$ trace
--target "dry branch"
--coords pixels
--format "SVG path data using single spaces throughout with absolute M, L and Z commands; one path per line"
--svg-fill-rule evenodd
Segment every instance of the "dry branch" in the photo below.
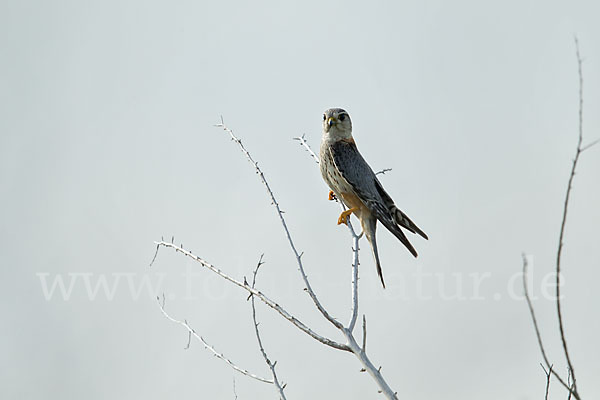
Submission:
M 277 376 L 275 369 L 276 362 L 271 362 L 263 346 L 261 337 L 256 316 L 256 309 L 254 295 L 251 295 L 252 315 L 253 323 L 258 344 L 261 353 L 265 361 L 271 372 L 273 378 L 273 382 L 277 389 L 281 400 L 286 400 L 286 397 L 284 393 L 284 387 L 280 383 Z M 262 254 L 253 273 L 252 289 L 255 289 L 256 279 L 257 274 L 259 269 L 262 264 L 263 255 Z
M 251 295 L 255 296 L 268 306 L 277 312 L 296 327 L 310 336 L 314 339 L 326 345 L 340 350 L 351 351 L 349 346 L 339 343 L 320 335 L 316 333 L 277 303 L 258 290 L 251 287 L 248 283 L 237 280 L 224 273 L 218 268 L 187 250 L 170 242 L 161 241 L 155 243 L 158 248 L 163 247 L 171 248 L 198 262 L 204 267 L 208 269 L 222 278 L 247 291 Z
M 552 373 L 553 366 L 550 366 L 548 370 L 542 365 L 544 364 L 540 364 L 546 376 L 545 398 L 545 400 L 548 400 L 549 390 Z
M 286 385 L 281 385 L 277 377 L 275 369 L 276 362 L 271 362 L 265 351 L 256 319 L 255 297 L 257 298 L 299 329 L 321 343 L 339 350 L 352 352 L 356 356 L 363 366 L 362 371 L 368 371 L 379 387 L 379 392 L 384 394 L 388 399 L 397 399 L 397 395 L 386 382 L 381 373 L 381 367 L 376 368 L 366 354 L 366 319 L 363 315 L 363 346 L 359 346 L 353 334 L 357 319 L 359 306 L 358 293 L 359 241 L 363 234 L 357 235 L 349 221 L 347 225 L 352 238 L 353 244 L 352 248 L 353 254 L 351 288 L 352 303 L 350 319 L 347 327 L 331 316 L 321 303 L 312 288 L 305 272 L 302 260 L 302 253 L 298 252 L 292 238 L 282 211 L 267 181 L 263 172 L 239 139 L 224 123 L 221 117 L 221 124 L 215 125 L 227 132 L 253 166 L 268 194 L 272 204 L 275 208 L 297 263 L 306 291 L 323 317 L 339 330 L 346 340 L 346 344 L 339 343 L 316 333 L 277 303 L 255 288 L 256 276 L 262 262 L 262 257 L 254 271 L 252 285 L 249 285 L 245 278 L 243 282 L 228 275 L 213 265 L 180 246 L 175 245 L 173 239 L 170 243 L 163 240 L 156 242 L 156 252 L 151 264 L 154 262 L 161 247 L 167 247 L 183 254 L 224 279 L 248 292 L 252 303 L 252 314 L 254 326 L 259 348 L 264 359 L 271 371 L 273 379 L 262 378 L 241 369 L 224 357 L 220 357 L 239 371 L 258 380 L 274 384 L 278 391 L 280 398 L 285 400 L 285 395 L 283 391 Z M 164 302 L 160 309 L 167 318 L 182 325 L 188 329 L 189 334 L 196 337 L 209 348 L 208 344 L 185 322 L 175 320 L 164 311 Z M 317 163 L 320 161 L 303 137 L 297 138 Z
M 165 299 L 163 294 L 162 302 L 157 296 L 157 300 L 160 309 L 164 316 L 169 320 L 187 329 L 189 335 L 188 340 L 187 348 L 189 348 L 191 336 L 195 338 L 202 343 L 205 348 L 212 352 L 214 356 L 222 360 L 235 370 L 247 376 L 262 382 L 273 384 L 274 380 L 270 380 L 262 377 L 250 372 L 246 369 L 240 367 L 221 353 L 217 352 L 215 348 L 205 341 L 205 339 L 196 332 L 189 324 L 186 320 L 182 321 L 174 318 L 167 313 L 165 309 Z
M 577 37 L 575 37 L 576 58 L 578 71 L 579 93 L 578 126 L 578 137 L 575 155 L 572 164 L 567 186 L 563 208 L 556 260 L 556 275 L 555 286 L 556 294 L 556 306 L 560 335 L 563 351 L 568 367 L 568 374 L 566 383 L 552 367 L 546 354 L 532 304 L 527 289 L 527 280 L 526 276 L 527 268 L 527 261 L 525 256 L 523 256 L 523 279 L 525 295 L 535 329 L 539 347 L 545 363 L 548 368 L 548 386 L 549 384 L 549 376 L 554 375 L 559 381 L 569 392 L 569 399 L 573 397 L 578 400 L 581 399 L 577 389 L 577 381 L 575 376 L 575 372 L 568 349 L 562 313 L 560 288 L 561 284 L 561 260 L 570 198 L 577 165 L 581 154 L 600 141 L 596 140 L 583 147 L 583 82 L 582 59 L 580 54 L 579 43 Z
M 366 353 L 366 320 L 363 316 L 363 347 L 361 348 L 354 337 L 353 333 L 358 313 L 358 269 L 359 263 L 358 256 L 359 248 L 358 244 L 362 233 L 357 236 L 348 218 L 347 225 L 353 240 L 353 253 L 354 257 L 352 267 L 352 309 L 350 322 L 347 328 L 345 327 L 340 328 L 346 339 L 351 350 L 363 365 L 361 372 L 366 371 L 370 374 L 380 387 L 380 392 L 384 394 L 388 399 L 397 399 L 397 393 L 392 390 L 383 377 L 381 373 L 381 367 L 377 368 L 373 365 Z M 305 139 L 305 135 L 294 139 L 299 141 L 301 145 L 305 147 L 313 159 L 320 163 L 318 158 Z M 344 204 L 340 202 L 342 208 L 345 209 Z
M 302 261 L 302 254 L 298 252 L 293 241 L 282 211 L 264 175 L 258 164 L 251 156 L 244 146 L 241 140 L 235 136 L 232 130 L 225 125 L 222 116 L 221 119 L 221 123 L 214 126 L 221 128 L 228 133 L 233 141 L 238 144 L 242 152 L 253 165 L 257 174 L 258 174 L 269 195 L 272 205 L 274 205 L 277 211 L 281 223 L 283 227 L 290 246 L 294 254 L 303 280 L 307 291 L 317 308 L 326 319 L 333 324 L 336 328 L 340 329 L 344 326 L 329 314 L 321 304 L 311 286 L 305 273 Z

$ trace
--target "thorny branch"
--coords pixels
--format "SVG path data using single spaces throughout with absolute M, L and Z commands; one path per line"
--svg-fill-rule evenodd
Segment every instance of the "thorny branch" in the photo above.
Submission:
M 177 252 L 179 252 L 201 264 L 204 267 L 228 281 L 245 290 L 250 294 L 255 296 L 268 306 L 275 310 L 283 317 L 299 329 L 323 344 L 340 350 L 351 351 L 349 346 L 339 343 L 318 334 L 313 331 L 307 326 L 277 303 L 258 290 L 253 288 L 246 282 L 242 282 L 231 277 L 223 272 L 218 268 L 187 250 L 170 242 L 161 241 L 156 243 L 157 248 L 164 247 L 171 248 Z
M 271 372 L 273 378 L 273 382 L 277 389 L 281 400 L 286 400 L 286 397 L 283 390 L 284 390 L 285 385 L 281 385 L 278 379 L 275 369 L 276 362 L 271 362 L 267 355 L 265 350 L 263 346 L 258 326 L 259 325 L 256 318 L 256 313 L 255 300 L 253 295 L 250 295 L 251 299 L 252 311 L 252 315 L 253 323 L 258 344 L 260 350 L 265 361 Z M 263 256 L 262 254 L 253 273 L 252 288 L 255 289 L 256 278 L 258 271 L 260 267 L 263 263 Z
M 296 137 L 292 139 L 299 141 L 301 146 L 303 146 L 305 149 L 315 161 L 318 165 L 319 163 L 319 159 L 318 157 L 313 151 L 308 144 L 305 139 L 305 135 L 304 134 L 300 137 Z
M 165 311 L 165 298 L 163 293 L 162 302 L 158 296 L 157 300 L 159 307 L 164 316 L 169 320 L 184 327 L 188 332 L 188 343 L 186 348 L 189 348 L 190 343 L 189 341 L 192 336 L 202 343 L 206 349 L 212 352 L 214 356 L 222 360 L 235 370 L 245 375 L 262 382 L 273 384 L 273 380 L 267 379 L 250 372 L 246 369 L 241 368 L 221 353 L 217 352 L 215 348 L 205 341 L 203 337 L 198 334 L 189 324 L 186 320 L 182 321 L 172 317 Z
M 356 323 L 358 312 L 358 283 L 359 277 L 358 273 L 359 259 L 359 241 L 360 237 L 354 232 L 352 225 L 348 221 L 348 225 L 353 241 L 353 262 L 351 272 L 352 270 L 352 305 L 351 318 L 348 327 L 349 332 L 353 332 Z
M 358 313 L 358 268 L 359 264 L 358 255 L 359 250 L 358 243 L 362 233 L 357 236 L 348 218 L 347 225 L 353 240 L 352 288 L 352 309 L 350 322 L 347 328 L 343 327 L 340 329 L 346 337 L 348 345 L 350 346 L 351 350 L 364 366 L 361 371 L 368 371 L 380 387 L 380 392 L 384 393 L 387 398 L 392 399 L 397 399 L 397 393 L 393 392 L 381 374 L 381 367 L 377 368 L 370 361 L 366 354 L 366 320 L 363 315 L 363 347 L 361 348 L 354 337 L 353 333 Z M 319 159 L 309 146 L 304 136 L 295 139 L 299 141 L 301 145 L 305 147 L 313 159 L 319 163 Z M 342 208 L 345 209 L 344 204 L 340 202 Z
M 298 137 L 294 137 L 293 140 L 295 140 L 299 141 L 300 145 L 304 147 L 305 149 L 315 161 L 318 165 L 319 163 L 319 159 L 318 157 L 311 148 L 308 144 L 306 140 L 305 134 L 301 135 L 303 136 Z M 376 172 L 375 171 L 375 175 L 384 175 L 388 172 L 392 171 L 392 168 L 385 168 Z
M 357 235 L 349 219 L 347 219 L 347 225 L 353 241 L 353 245 L 352 249 L 353 253 L 353 261 L 351 270 L 352 272 L 352 301 L 351 316 L 349 326 L 350 332 L 353 332 L 358 312 L 358 281 L 359 251 L 359 240 L 362 235 L 363 234 Z M 301 144 L 316 162 L 318 164 L 320 163 L 319 159 L 305 139 L 305 135 L 293 139 L 298 140 Z M 340 204 L 343 210 L 345 210 L 344 204 L 340 200 Z
M 397 399 L 396 393 L 391 389 L 381 374 L 381 368 L 376 369 L 363 350 L 361 349 L 353 335 L 352 331 L 354 327 L 358 310 L 358 239 L 361 237 L 355 234 L 350 223 L 347 224 L 353 236 L 355 243 L 354 249 L 355 261 L 352 267 L 353 271 L 353 289 L 353 307 L 351 321 L 352 326 L 346 327 L 341 323 L 332 317 L 323 307 L 312 289 L 305 272 L 301 258 L 303 254 L 299 254 L 292 239 L 283 214 L 267 181 L 264 174 L 256 162 L 251 156 L 242 143 L 242 141 L 234 135 L 233 131 L 224 124 L 223 118 L 221 118 L 221 123 L 216 125 L 226 131 L 234 142 L 236 142 L 245 156 L 253 165 L 267 191 L 272 203 L 275 207 L 283 227 L 290 246 L 296 258 L 298 264 L 298 268 L 305 284 L 306 289 L 314 303 L 323 316 L 342 332 L 348 344 L 344 345 L 337 344 L 341 350 L 350 350 L 357 357 L 379 386 L 381 391 L 390 399 Z M 305 140 L 300 140 L 301 144 L 308 148 L 309 147 Z M 310 153 L 316 161 L 316 156 L 311 149 Z M 252 290 L 256 289 L 248 288 Z
M 366 320 L 363 315 L 363 348 L 359 346 L 353 334 L 358 314 L 358 290 L 359 240 L 362 234 L 357 235 L 349 221 L 347 225 L 353 240 L 352 287 L 352 303 L 350 320 L 347 328 L 331 316 L 321 304 L 313 290 L 306 275 L 302 261 L 302 254 L 297 251 L 281 209 L 262 171 L 246 149 L 239 138 L 234 135 L 233 131 L 226 126 L 221 117 L 221 123 L 216 125 L 226 131 L 233 141 L 237 143 L 241 151 L 252 164 L 260 178 L 276 210 L 291 248 L 295 256 L 299 271 L 305 284 L 305 288 L 320 313 L 342 333 L 346 340 L 346 344 L 339 343 L 320 335 L 316 333 L 260 291 L 255 288 L 256 275 L 261 264 L 262 256 L 254 272 L 252 285 L 249 285 L 245 278 L 242 282 L 231 277 L 213 265 L 180 246 L 175 245 L 173 239 L 170 243 L 163 240 L 156 242 L 157 248 L 151 266 L 154 262 L 161 246 L 171 248 L 191 258 L 222 278 L 247 291 L 252 301 L 253 319 L 257 338 L 262 355 L 271 370 L 274 379 L 270 380 L 263 378 L 259 380 L 275 384 L 282 400 L 286 398 L 283 390 L 286 385 L 280 385 L 275 370 L 276 362 L 271 362 L 264 349 L 256 320 L 255 297 L 276 311 L 283 317 L 299 329 L 323 344 L 342 350 L 352 352 L 359 360 L 363 366 L 362 371 L 367 371 L 374 379 L 380 388 L 379 392 L 384 394 L 388 399 L 397 399 L 397 395 L 389 386 L 381 374 L 381 367 L 377 368 L 370 360 L 365 352 L 366 344 Z M 318 164 L 318 158 L 303 137 L 297 138 Z M 166 317 L 185 326 L 192 335 L 196 336 L 205 343 L 188 325 L 187 321 L 183 323 L 172 318 L 164 313 L 164 303 L 161 309 Z
M 319 301 L 312 288 L 305 273 L 301 257 L 303 256 L 297 250 L 293 241 L 282 211 L 262 171 L 255 160 L 251 156 L 242 143 L 242 141 L 234 135 L 233 131 L 225 125 L 222 116 L 221 119 L 221 123 L 214 126 L 221 128 L 227 132 L 233 141 L 237 143 L 242 152 L 253 165 L 255 169 L 267 191 L 271 201 L 276 209 L 291 248 L 294 254 L 307 291 L 317 308 L 326 319 L 333 324 L 336 328 L 340 329 L 344 326 L 329 314 L 321 304 Z

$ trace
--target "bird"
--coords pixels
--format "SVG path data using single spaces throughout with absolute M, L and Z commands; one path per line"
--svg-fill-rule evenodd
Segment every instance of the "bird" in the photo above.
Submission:
M 362 232 L 366 237 L 370 244 L 378 275 L 384 288 L 385 284 L 378 252 L 376 238 L 376 229 L 378 220 L 407 248 L 415 258 L 419 254 L 408 240 L 401 227 L 428 240 L 428 236 L 404 213 L 398 209 L 389 194 L 384 190 L 383 186 L 372 169 L 362 156 L 358 149 L 352 134 L 352 124 L 349 114 L 342 108 L 330 108 L 323 113 L 323 131 L 320 149 L 320 173 L 330 189 L 328 197 L 329 200 L 341 199 L 346 208 L 339 216 L 337 224 L 346 224 L 351 214 L 355 214 L 361 222 Z

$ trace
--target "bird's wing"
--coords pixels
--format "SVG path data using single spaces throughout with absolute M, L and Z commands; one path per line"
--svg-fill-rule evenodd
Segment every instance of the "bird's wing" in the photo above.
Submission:
M 335 166 L 342 176 L 352 188 L 354 192 L 380 222 L 403 243 L 412 254 L 416 257 L 417 253 L 404 234 L 396 222 L 395 217 L 387 206 L 385 201 L 377 187 L 379 183 L 375 174 L 359 152 L 354 142 L 341 140 L 331 145 L 329 149 L 331 156 Z M 387 198 L 392 199 L 386 194 Z
M 376 177 L 375 185 L 385 204 L 387 209 L 389 209 L 395 220 L 398 224 L 413 233 L 417 233 L 425 239 L 428 239 L 428 237 L 407 215 L 395 206 L 394 202 L 384 189 L 378 179 Z
M 359 198 L 367 205 L 368 201 L 380 200 L 374 182 L 376 178 L 375 175 L 358 150 L 354 142 L 340 140 L 330 145 L 329 150 L 334 166 Z

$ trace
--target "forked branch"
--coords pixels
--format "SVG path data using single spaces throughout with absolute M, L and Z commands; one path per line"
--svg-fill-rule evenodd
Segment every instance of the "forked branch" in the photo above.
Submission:
M 271 362 L 263 346 L 261 337 L 256 316 L 256 309 L 254 296 L 250 295 L 251 299 L 252 311 L 252 316 L 255 333 L 260 351 L 265 361 L 271 372 L 273 378 L 273 382 L 277 389 L 281 400 L 287 400 L 284 392 L 285 385 L 282 386 L 278 379 L 277 374 L 275 368 L 277 362 Z M 253 273 L 252 289 L 255 289 L 256 279 L 257 274 L 259 269 L 263 263 L 263 256 L 262 254 Z
M 302 254 L 298 252 L 292 238 L 282 211 L 267 181 L 263 172 L 257 163 L 246 149 L 240 139 L 235 136 L 232 130 L 225 125 L 222 116 L 221 119 L 221 123 L 214 126 L 221 128 L 228 133 L 233 141 L 238 144 L 239 148 L 249 161 L 254 167 L 256 172 L 259 176 L 270 198 L 272 204 L 275 207 L 289 243 L 297 262 L 299 270 L 305 285 L 307 292 L 322 315 L 337 328 L 341 329 L 343 325 L 329 314 L 321 304 L 313 290 L 309 282 L 304 269 L 302 259 Z
M 284 389 L 286 385 L 281 385 L 276 375 L 275 366 L 276 362 L 271 362 L 264 349 L 256 318 L 255 297 L 278 313 L 285 319 L 299 329 L 321 343 L 336 349 L 351 352 L 355 355 L 363 366 L 362 371 L 367 371 L 375 380 L 381 392 L 389 399 L 397 399 L 397 395 L 386 382 L 381 373 L 381 367 L 377 368 L 370 360 L 366 353 L 366 320 L 363 315 L 363 337 L 362 348 L 358 343 L 353 334 L 358 315 L 358 292 L 359 240 L 362 234 L 357 235 L 349 221 L 347 225 L 352 238 L 352 248 L 353 254 L 351 288 L 352 303 L 349 324 L 345 326 L 333 317 L 323 306 L 311 286 L 305 271 L 302 259 L 302 253 L 299 253 L 293 241 L 282 211 L 261 169 L 244 146 L 239 138 L 235 136 L 232 130 L 227 127 L 221 118 L 221 123 L 215 126 L 222 128 L 239 147 L 242 152 L 251 163 L 265 188 L 282 224 L 286 237 L 295 257 L 306 291 L 322 316 L 341 332 L 345 339 L 346 343 L 340 343 L 316 333 L 277 303 L 264 294 L 255 287 L 257 273 L 261 264 L 261 260 L 254 271 L 252 285 L 248 284 L 245 278 L 243 282 L 230 276 L 198 256 L 180 246 L 162 240 L 155 243 L 157 247 L 153 262 L 161 247 L 170 248 L 194 260 L 207 269 L 249 293 L 249 297 L 252 301 L 252 313 L 255 331 L 260 351 L 271 372 L 273 379 L 260 378 L 248 373 L 251 377 L 273 384 L 277 387 L 280 398 L 285 399 Z M 297 138 L 304 147 L 318 164 L 318 158 L 308 145 L 304 137 Z M 196 335 L 186 322 L 182 323 L 173 319 L 165 313 L 163 304 L 161 310 L 168 318 L 185 326 L 191 334 Z M 239 368 L 240 372 L 246 371 Z
M 192 254 L 192 252 L 170 242 L 161 241 L 155 243 L 158 248 L 163 247 L 170 248 L 181 253 L 197 262 L 201 265 L 229 282 L 255 296 L 268 306 L 280 314 L 285 319 L 296 327 L 316 340 L 326 345 L 340 350 L 351 351 L 349 346 L 334 341 L 316 333 L 298 319 L 277 303 L 258 290 L 253 288 L 246 282 L 239 281 L 223 272 L 218 268 L 198 256 Z
M 192 328 L 186 320 L 182 321 L 172 317 L 165 311 L 165 299 L 163 294 L 162 300 L 157 296 L 157 300 L 159 307 L 163 315 L 169 320 L 185 328 L 188 332 L 189 337 L 186 349 L 189 348 L 190 344 L 189 340 L 193 337 L 202 343 L 202 345 L 216 357 L 223 361 L 235 370 L 247 376 L 262 382 L 273 384 L 275 383 L 273 379 L 267 379 L 250 372 L 246 369 L 240 367 L 228 358 L 222 353 L 220 353 Z
M 581 154 L 586 150 L 599 142 L 596 140 L 587 145 L 583 146 L 583 82 L 582 59 L 580 54 L 579 43 L 577 37 L 575 37 L 576 58 L 578 71 L 579 93 L 578 126 L 578 137 L 575 155 L 572 164 L 567 186 L 563 208 L 556 260 L 556 278 L 555 282 L 556 300 L 556 306 L 561 342 L 568 369 L 568 375 L 566 381 L 556 373 L 549 361 L 544 348 L 534 310 L 528 294 L 526 277 L 527 267 L 527 259 L 523 256 L 523 279 L 525 295 L 533 322 L 541 353 L 548 370 L 547 375 L 553 374 L 559 381 L 569 392 L 569 398 L 573 397 L 578 400 L 581 399 L 578 392 L 575 371 L 568 349 L 562 312 L 560 286 L 561 288 L 561 262 L 568 211 L 572 188 L 578 162 Z

